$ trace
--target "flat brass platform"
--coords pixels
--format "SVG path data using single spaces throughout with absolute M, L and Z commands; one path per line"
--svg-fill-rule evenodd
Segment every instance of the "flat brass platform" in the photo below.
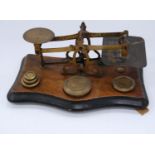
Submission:
M 113 88 L 117 90 L 118 91 L 126 93 L 127 92 L 131 91 L 136 87 L 135 80 L 128 76 L 119 76 L 115 78 L 114 78 L 112 82 L 113 86 Z
M 35 102 L 39 102 L 44 104 L 48 104 L 59 107 L 72 110 L 82 110 L 103 107 L 108 106 L 124 106 L 144 109 L 148 104 L 148 100 L 146 95 L 142 77 L 142 69 L 139 69 L 131 67 L 125 67 L 125 72 L 121 73 L 117 71 L 117 66 L 105 66 L 101 65 L 100 67 L 103 71 L 104 75 L 100 77 L 81 75 L 90 79 L 92 87 L 91 92 L 84 96 L 79 98 L 67 95 L 63 89 L 65 80 L 71 77 L 70 75 L 63 75 L 62 72 L 63 68 L 63 64 L 55 64 L 43 67 L 40 64 L 40 57 L 36 55 L 27 55 L 23 60 L 20 71 L 15 82 L 10 90 L 8 94 L 8 100 L 12 102 L 26 102 L 30 101 Z M 115 90 L 112 85 L 112 80 L 116 77 L 121 75 L 129 76 L 135 80 L 136 86 L 133 91 L 123 93 Z M 27 88 L 22 86 L 21 81 L 22 77 L 26 72 L 31 70 L 35 72 L 40 78 L 40 84 L 33 88 Z M 46 61 L 55 61 L 63 58 L 44 57 Z M 94 65 L 99 65 L 98 61 L 94 61 Z
M 64 81 L 64 88 L 63 88 L 65 93 L 71 96 L 77 97 L 81 97 L 87 95 L 91 90 L 91 83 L 90 79 L 84 76 L 74 75 L 76 76 L 73 76 Z

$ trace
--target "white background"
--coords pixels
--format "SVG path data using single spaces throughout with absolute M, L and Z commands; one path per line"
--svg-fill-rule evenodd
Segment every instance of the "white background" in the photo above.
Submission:
M 32 44 L 24 41 L 22 37 L 23 33 L 28 29 L 34 27 L 45 27 L 54 31 L 56 35 L 62 35 L 76 33 L 79 29 L 80 21 L 0 21 L 0 52 L 1 56 L 0 65 L 0 78 L 1 76 L 0 85 L 0 133 L 155 133 L 155 98 L 154 94 L 155 90 L 155 83 L 154 79 L 155 73 L 154 65 L 155 61 L 155 41 L 154 37 L 155 31 L 154 29 L 155 25 L 155 21 L 86 21 L 88 31 L 105 32 L 129 30 L 130 35 L 141 36 L 145 39 L 148 65 L 144 70 L 144 80 L 150 103 L 149 108 L 149 112 L 143 116 L 142 116 L 134 110 L 128 109 L 110 108 L 112 109 L 101 109 L 82 112 L 70 112 L 50 106 L 38 105 L 31 103 L 28 105 L 18 105 L 11 103 L 7 100 L 6 96 L 16 77 L 19 70 L 21 61 L 24 56 L 30 53 L 34 53 Z M 53 44 L 57 46 L 65 45 L 59 42 L 59 44 Z M 98 39 L 95 43 L 101 43 Z
M 35 154 L 40 155 L 44 154 L 49 155 L 53 154 L 58 155 L 74 155 L 85 155 L 87 154 L 92 155 L 96 154 L 101 155 L 107 154 L 105 155 L 121 155 L 128 154 L 126 155 L 136 154 L 147 155 L 145 154 L 154 155 L 155 150 L 154 148 L 155 140 L 155 134 L 128 134 L 120 134 L 115 135 L 111 134 L 87 135 L 86 134 L 78 135 L 74 134 L 70 135 L 69 134 L 65 135 L 60 134 L 58 135 L 44 135 L 37 135 L 31 134 L 15 135 L 17 134 L 12 135 L 0 134 L 0 153 L 4 155 L 21 155 Z M 106 19 L 111 20 L 154 20 L 155 18 L 154 0 L 142 0 L 144 1 L 136 0 L 90 0 L 92 1 L 84 0 L 42 0 L 12 0 L 14 1 L 6 0 L 0 0 L 0 19 L 23 20 L 23 19 L 32 20 L 36 19 L 43 20 L 41 19 L 54 20 L 66 20 L 79 19 L 102 20 Z M 153 53 L 154 39 L 154 35 L 153 31 L 149 33 L 152 37 L 150 44 L 147 43 L 147 48 L 152 48 L 149 63 L 149 67 L 151 71 L 147 75 L 153 79 L 154 75 L 151 70 L 154 70 L 154 58 Z M 150 87 L 151 91 L 149 91 L 149 98 L 151 98 L 151 103 L 150 108 L 154 111 L 151 105 L 155 104 L 153 97 L 154 89 L 153 80 L 146 80 L 153 84 L 146 87 Z M 149 123 L 154 125 L 154 119 L 153 115 L 149 120 L 153 123 Z M 1 97 L 0 104 L 4 104 Z M 1 96 L 5 91 L 0 91 Z M 151 30 L 147 29 L 146 33 Z M 0 86 L 0 90 L 2 90 L 2 86 Z M 5 118 L 2 118 L 4 122 L 5 122 Z M 8 37 L 6 40 L 8 41 Z

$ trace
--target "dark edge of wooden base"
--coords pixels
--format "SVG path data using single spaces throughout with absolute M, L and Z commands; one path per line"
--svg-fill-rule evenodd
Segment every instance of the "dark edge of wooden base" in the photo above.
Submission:
M 108 97 L 96 99 L 85 101 L 80 102 L 76 103 L 71 101 L 64 100 L 59 98 L 46 95 L 39 94 L 33 93 L 13 93 L 9 92 L 8 95 L 8 100 L 11 102 L 21 103 L 22 102 L 35 102 L 40 103 L 47 104 L 70 110 L 82 110 L 98 108 L 103 107 L 107 107 L 118 106 L 136 108 L 141 109 L 147 107 L 148 103 L 149 102 L 145 99 L 141 99 L 125 97 Z
M 46 104 L 50 105 L 55 106 L 69 110 L 75 110 L 77 111 L 91 109 L 105 107 L 128 107 L 138 109 L 142 109 L 147 107 L 149 102 L 148 99 L 145 88 L 143 80 L 143 69 L 139 69 L 139 74 L 143 89 L 145 97 L 145 98 L 124 97 L 109 97 L 99 98 L 91 100 L 83 101 L 71 101 L 63 99 L 56 97 L 43 94 L 35 93 L 20 93 L 12 92 L 12 87 L 10 90 L 7 95 L 8 100 L 11 102 L 19 103 L 21 104 L 25 102 L 34 102 L 39 103 Z M 24 60 L 23 58 L 22 65 Z M 19 70 L 19 72 L 18 75 L 20 72 Z

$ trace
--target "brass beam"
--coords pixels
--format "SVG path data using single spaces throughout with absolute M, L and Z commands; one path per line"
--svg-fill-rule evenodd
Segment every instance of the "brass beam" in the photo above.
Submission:
M 102 46 L 96 45 L 84 45 L 80 47 L 74 46 L 75 45 L 65 47 L 55 48 L 47 48 L 41 49 L 42 54 L 43 53 L 58 52 L 62 52 L 73 51 L 77 51 L 81 49 L 82 51 L 82 49 L 86 49 L 90 51 L 91 50 L 110 50 L 108 51 L 113 50 L 123 49 L 127 47 L 127 44 L 118 44 L 116 45 L 100 45 Z

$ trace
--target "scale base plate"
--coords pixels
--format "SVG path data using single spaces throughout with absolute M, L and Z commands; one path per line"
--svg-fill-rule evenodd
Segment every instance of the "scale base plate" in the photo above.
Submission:
M 52 105 L 69 110 L 83 110 L 96 108 L 107 107 L 117 107 L 115 106 L 124 107 L 129 107 L 137 109 L 145 109 L 148 105 L 148 99 L 145 90 L 143 80 L 143 70 L 131 67 L 125 67 L 125 73 L 119 73 L 116 68 L 116 66 L 100 66 L 103 70 L 104 73 L 102 77 L 86 76 L 91 80 L 92 84 L 92 89 L 90 93 L 85 96 L 81 97 L 75 97 L 67 95 L 63 90 L 64 81 L 73 75 L 63 75 L 62 72 L 64 64 L 55 64 L 43 67 L 41 67 L 40 62 L 40 57 L 36 55 L 27 55 L 23 59 L 19 73 L 14 83 L 7 96 L 9 101 L 21 104 L 30 102 L 28 103 L 32 104 L 33 102 Z M 129 76 L 135 80 L 136 85 L 135 89 L 129 92 L 125 93 L 120 92 L 115 90 L 112 86 L 112 80 L 116 77 L 121 75 Z M 40 78 L 40 84 L 33 88 L 26 88 L 21 85 L 21 80 L 25 72 L 32 71 L 37 73 Z M 48 61 L 57 61 L 63 58 L 44 57 Z M 94 66 L 99 64 L 94 60 Z

